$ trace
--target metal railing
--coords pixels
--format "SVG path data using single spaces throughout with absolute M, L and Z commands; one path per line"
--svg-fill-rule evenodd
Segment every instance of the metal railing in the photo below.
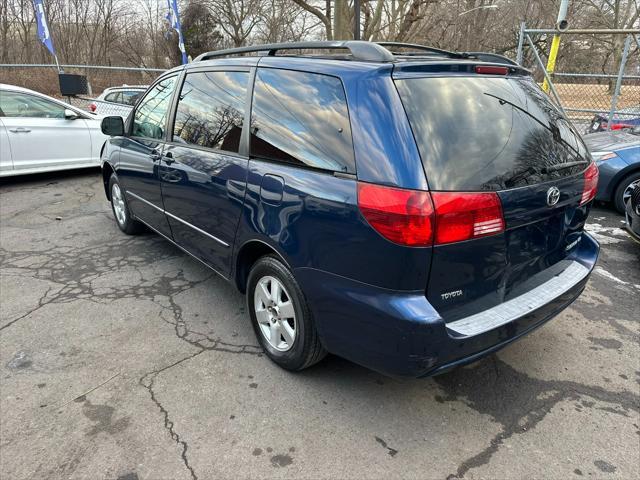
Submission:
M 164 69 L 155 68 L 68 64 L 61 66 L 65 73 L 70 73 L 86 75 L 89 87 L 88 96 L 97 96 L 107 88 L 116 86 L 129 85 L 149 85 Z M 0 64 L 0 83 L 17 85 L 37 91 L 55 97 L 60 97 L 57 65 L 53 64 Z

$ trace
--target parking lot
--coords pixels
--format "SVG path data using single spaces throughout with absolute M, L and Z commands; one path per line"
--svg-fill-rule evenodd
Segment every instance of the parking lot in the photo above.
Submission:
M 245 308 L 244 298 L 216 275 L 155 234 L 127 237 L 118 230 L 105 198 L 99 171 L 11 179 L 0 184 L 0 410 L 1 414 L 0 477 L 7 479 L 67 479 L 351 478 L 640 478 L 640 248 L 622 229 L 622 217 L 606 207 L 593 208 L 588 228 L 603 246 L 598 266 L 581 298 L 550 323 L 520 341 L 478 363 L 435 378 L 415 380 L 389 378 L 332 356 L 311 369 L 295 375 L 280 369 L 260 354 Z

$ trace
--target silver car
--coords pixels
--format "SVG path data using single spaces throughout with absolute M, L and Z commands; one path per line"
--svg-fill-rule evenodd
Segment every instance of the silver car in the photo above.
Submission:
M 111 87 L 106 89 L 96 98 L 90 103 L 88 108 L 91 112 L 102 115 L 117 115 L 125 119 L 135 104 L 140 95 L 146 91 L 147 85 L 124 85 L 117 87 Z

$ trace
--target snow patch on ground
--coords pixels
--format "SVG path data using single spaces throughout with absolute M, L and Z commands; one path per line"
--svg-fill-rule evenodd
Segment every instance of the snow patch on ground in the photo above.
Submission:
M 618 284 L 626 286 L 630 286 L 640 291 L 640 285 L 630 283 L 622 280 L 609 272 L 603 268 L 599 266 L 594 268 L 594 272 Z
M 585 225 L 585 230 L 591 234 L 596 240 L 602 244 L 614 244 L 622 242 L 627 238 L 630 238 L 627 232 L 619 227 L 606 227 L 596 223 L 589 223 Z

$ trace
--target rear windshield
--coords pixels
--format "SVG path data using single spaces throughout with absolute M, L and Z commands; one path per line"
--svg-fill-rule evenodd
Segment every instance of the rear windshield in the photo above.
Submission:
M 413 130 L 431 189 L 449 191 L 501 190 L 529 185 L 576 174 L 584 170 L 590 161 L 589 155 L 577 132 L 548 99 L 533 80 L 528 77 L 499 78 L 475 77 L 432 77 L 424 78 L 395 79 L 396 84 Z

